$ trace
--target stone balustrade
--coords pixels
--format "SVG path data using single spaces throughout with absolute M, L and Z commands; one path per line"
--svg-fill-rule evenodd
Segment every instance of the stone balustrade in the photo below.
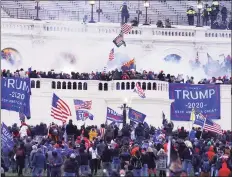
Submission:
M 57 35 L 57 33 L 62 33 L 62 35 L 70 35 L 86 33 L 92 34 L 109 35 L 115 35 L 120 33 L 120 25 L 118 24 L 103 23 L 89 24 L 82 24 L 78 22 L 49 21 L 38 21 L 26 20 L 6 19 L 2 19 L 1 25 L 2 33 L 16 33 L 31 35 Z M 179 26 L 175 26 L 172 28 L 158 28 L 153 25 L 150 26 L 141 26 L 133 28 L 129 34 L 125 37 L 132 38 L 136 35 L 136 38 L 143 37 L 149 37 L 150 39 L 162 37 L 163 38 L 168 37 L 168 39 L 172 38 L 186 39 L 197 38 L 200 40 L 219 40 L 217 39 L 224 40 L 231 40 L 231 30 L 212 30 L 207 27 L 200 27 Z
M 129 90 L 133 90 L 137 82 L 140 85 L 143 90 L 153 91 L 157 91 L 168 92 L 168 83 L 166 82 L 155 80 L 123 80 L 107 81 L 87 80 L 71 80 L 61 79 L 63 80 L 57 79 L 46 79 L 41 78 L 37 79 L 31 79 L 31 88 L 34 89 L 49 89 L 50 91 L 55 90 L 73 90 L 90 91 L 88 92 L 95 91 L 118 91 Z

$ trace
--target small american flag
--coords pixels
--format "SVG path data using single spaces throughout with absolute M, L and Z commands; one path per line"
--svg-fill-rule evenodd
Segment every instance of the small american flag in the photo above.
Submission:
M 52 102 L 51 115 L 53 118 L 61 121 L 64 123 L 65 123 L 69 115 L 70 116 L 71 116 L 71 112 L 69 106 L 61 99 L 55 94 L 53 94 Z
M 118 47 L 120 47 L 122 45 L 126 46 L 126 44 L 124 40 L 123 34 L 121 32 L 113 41 L 114 44 Z
M 131 30 L 133 27 L 130 25 L 126 23 L 122 25 L 121 30 L 123 34 L 128 34 Z
M 215 123 L 211 120 L 206 118 L 205 122 L 204 129 L 205 130 L 213 132 L 220 134 L 222 134 L 222 130 L 220 125 L 216 123 Z
M 109 54 L 109 61 L 115 60 L 114 59 L 114 48 L 112 48 Z
M 74 99 L 75 110 L 83 109 L 87 109 L 90 110 L 92 106 L 92 101 L 86 101 Z

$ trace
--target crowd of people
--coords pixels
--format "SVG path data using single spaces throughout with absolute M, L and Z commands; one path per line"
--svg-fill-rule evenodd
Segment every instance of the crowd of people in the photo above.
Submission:
M 216 0 L 213 0 L 211 5 L 208 3 L 205 4 L 202 11 L 201 16 L 203 22 L 203 26 L 208 26 L 210 21 L 210 25 L 212 29 L 227 29 L 231 30 L 232 28 L 232 19 L 230 18 L 228 23 L 227 17 L 228 19 L 228 14 L 229 12 L 224 4 L 220 4 L 220 2 Z M 194 17 L 198 15 L 198 14 L 194 9 L 192 6 L 188 8 L 186 14 L 187 12 L 188 22 L 190 26 L 193 26 L 194 24 Z
M 163 70 L 158 73 L 154 73 L 153 71 L 145 71 L 145 70 L 141 73 L 137 71 L 132 70 L 123 72 L 118 70 L 117 69 L 112 71 L 106 72 L 95 72 L 87 73 L 71 72 L 71 74 L 64 73 L 62 72 L 58 73 L 53 70 L 47 72 L 39 71 L 34 70 L 29 72 L 21 68 L 20 70 L 16 70 L 15 72 L 10 72 L 12 71 L 3 69 L 1 73 L 1 77 L 11 77 L 32 78 L 42 78 L 63 79 L 88 80 L 102 80 L 106 81 L 117 80 L 155 80 L 166 81 L 170 83 L 178 83 L 199 84 L 232 84 L 232 77 L 228 78 L 230 77 L 225 76 L 216 78 L 217 77 L 213 77 L 210 79 L 203 79 L 197 82 L 194 79 L 194 77 L 188 77 L 184 80 L 184 76 L 180 74 L 177 76 L 172 75 L 168 74 L 165 74 Z
M 15 124 L 7 129 L 12 133 L 15 143 L 13 149 L 6 149 L 2 148 L 1 165 L 3 173 L 11 174 L 18 173 L 18 176 L 27 175 L 35 177 L 44 175 L 50 177 L 56 177 L 65 176 L 69 177 L 86 176 L 96 176 L 115 177 L 124 176 L 128 177 L 139 176 L 158 176 L 162 177 L 169 176 L 203 176 L 201 177 L 217 176 L 230 177 L 232 168 L 232 131 L 224 131 L 223 135 L 218 135 L 212 132 L 201 131 L 201 128 L 193 128 L 189 132 L 182 127 L 177 130 L 173 130 L 173 123 L 164 119 L 162 128 L 160 129 L 140 123 L 136 125 L 128 124 L 124 125 L 121 129 L 115 124 L 102 124 L 101 127 L 83 125 L 79 128 L 69 120 L 68 124 L 61 126 L 52 123 L 48 126 L 42 123 L 34 127 L 27 125 L 24 121 L 19 127 Z M 168 143 L 172 145 L 168 149 Z M 167 162 L 170 156 L 170 163 Z

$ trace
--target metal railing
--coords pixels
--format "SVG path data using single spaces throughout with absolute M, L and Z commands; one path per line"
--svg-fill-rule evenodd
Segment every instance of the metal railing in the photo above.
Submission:
M 41 9 L 39 12 L 39 18 L 42 20 L 59 20 L 78 21 L 82 21 L 85 15 L 89 16 L 87 22 L 90 18 L 90 11 L 75 11 L 47 10 Z M 1 10 L 4 10 L 11 18 L 22 19 L 35 19 L 36 17 L 36 10 L 34 9 L 27 9 L 26 13 L 25 10 L 21 8 L 4 8 Z M 183 20 L 183 16 L 179 15 L 160 15 L 152 13 L 148 13 L 148 22 L 152 24 L 156 24 L 158 20 L 166 19 L 170 19 L 171 24 L 176 25 L 180 25 L 185 24 L 187 23 L 187 18 Z M 107 12 L 106 10 L 101 16 L 101 21 L 105 22 L 103 21 L 110 20 L 106 22 L 110 22 L 115 23 L 120 23 L 121 21 L 121 13 Z M 129 21 L 135 19 L 133 18 L 139 16 L 135 13 L 130 13 L 130 17 Z M 144 16 L 140 16 L 139 22 L 144 24 L 145 20 Z M 94 18 L 97 19 L 98 14 L 94 11 Z M 186 21 L 186 23 L 183 23 L 183 21 Z

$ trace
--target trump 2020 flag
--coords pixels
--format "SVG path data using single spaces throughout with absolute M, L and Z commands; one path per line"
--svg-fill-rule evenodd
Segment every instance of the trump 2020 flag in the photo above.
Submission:
M 93 120 L 94 116 L 90 113 L 88 112 L 90 111 L 84 110 L 76 110 L 76 118 L 77 120 L 81 120 L 84 121 L 88 119 Z
M 130 108 L 129 111 L 128 116 L 129 114 L 129 119 L 135 122 L 142 123 L 143 123 L 146 117 L 146 115 L 142 113 Z
M 197 125 L 203 128 L 206 120 L 206 118 L 200 113 L 201 114 L 197 114 L 195 117 L 194 123 L 192 124 Z
M 107 110 L 106 119 L 114 122 L 121 123 L 123 122 L 123 118 L 121 114 L 119 114 L 115 111 L 112 109 L 108 107 L 107 106 Z
M 134 89 L 134 93 L 135 92 L 142 98 L 146 98 L 146 96 L 144 90 L 140 87 L 138 83 L 136 83 L 136 85 Z
M 2 146 L 4 149 L 8 149 L 9 150 L 13 149 L 14 144 L 13 137 L 9 130 L 8 131 L 8 127 L 2 122 L 1 129 L 1 136 Z
M 20 108 L 23 107 L 23 112 L 26 117 L 31 117 L 30 108 L 31 85 L 30 78 L 24 78 L 11 77 L 7 78 L 1 78 L 1 109 L 4 109 L 10 111 L 20 112 Z

